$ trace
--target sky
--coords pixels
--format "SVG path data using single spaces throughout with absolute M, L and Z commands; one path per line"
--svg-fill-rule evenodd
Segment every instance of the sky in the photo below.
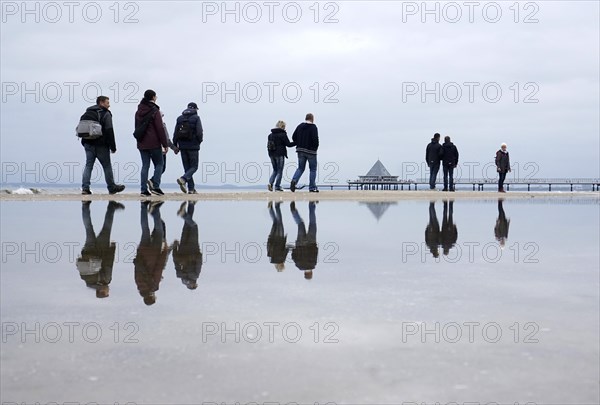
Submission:
M 287 122 L 289 136 L 308 112 L 314 113 L 320 135 L 318 184 L 341 184 L 367 172 L 377 159 L 402 180 L 428 177 L 423 153 L 434 132 L 450 136 L 460 151 L 458 178 L 494 178 L 493 158 L 501 143 L 507 142 L 513 167 L 512 179 L 600 177 L 599 3 L 595 1 L 476 2 L 324 1 L 221 2 L 179 1 L 16 2 L 2 0 L 0 154 L 2 183 L 67 183 L 79 187 L 85 154 L 73 131 L 81 115 L 100 93 L 110 97 L 118 149 L 112 157 L 117 181 L 136 187 L 139 177 L 140 157 L 132 135 L 135 110 L 146 89 L 155 89 L 171 135 L 177 117 L 190 101 L 198 103 L 204 130 L 197 184 L 265 185 L 270 171 L 265 138 L 278 120 Z M 174 182 L 182 173 L 181 159 L 170 152 L 163 183 Z M 297 160 L 291 148 L 283 183 L 291 177 Z M 96 171 L 94 187 L 104 187 L 102 175 Z

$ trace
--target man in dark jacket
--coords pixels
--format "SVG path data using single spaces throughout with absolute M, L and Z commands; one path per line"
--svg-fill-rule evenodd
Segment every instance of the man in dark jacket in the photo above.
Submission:
M 82 178 L 82 194 L 87 195 L 92 194 L 90 189 L 92 169 L 97 158 L 102 166 L 108 190 L 111 195 L 125 190 L 125 185 L 115 184 L 110 154 L 117 151 L 115 139 L 112 118 L 112 114 L 109 109 L 110 107 L 110 101 L 108 97 L 104 96 L 99 96 L 96 100 L 96 105 L 87 108 L 86 112 L 82 118 L 95 121 L 99 121 L 102 126 L 102 136 L 96 139 L 82 139 L 82 144 L 85 150 L 86 156 L 86 162 Z
M 316 185 L 317 163 L 317 152 L 319 145 L 318 129 L 314 123 L 314 114 L 308 113 L 305 118 L 305 122 L 298 125 L 292 136 L 292 141 L 296 146 L 296 151 L 298 155 L 298 167 L 291 181 L 290 189 L 293 193 L 296 189 L 296 186 L 305 169 L 308 160 L 310 174 L 309 177 L 309 192 L 318 192 Z
M 199 163 L 199 153 L 200 145 L 203 141 L 203 128 L 200 118 L 197 113 L 198 107 L 196 103 L 190 102 L 187 107 L 177 119 L 173 140 L 173 144 L 180 150 L 184 173 L 177 181 L 183 193 L 195 194 L 197 193 L 194 182 L 193 175 L 198 169 Z
M 307 232 L 304 222 L 296 209 L 294 200 L 290 205 L 291 212 L 298 227 L 296 243 L 292 251 L 292 258 L 297 268 L 304 272 L 304 278 L 308 280 L 312 279 L 313 273 L 317 263 L 318 258 L 317 229 L 315 210 L 316 205 L 314 201 L 309 201 L 309 227 Z
M 178 213 L 184 219 L 180 240 L 174 240 L 172 254 L 176 275 L 188 289 L 193 290 L 197 288 L 197 280 L 201 272 L 203 262 L 203 258 L 199 243 L 199 233 L 197 223 L 193 220 L 195 201 L 188 201 L 182 203 Z
M 440 161 L 442 157 L 442 147 L 439 143 L 440 137 L 440 133 L 435 133 L 433 138 L 431 140 L 426 149 L 426 154 L 425 159 L 428 166 L 430 170 L 430 178 L 429 182 L 431 190 L 434 190 L 436 185 L 436 180 L 440 165 Z
M 163 166 L 164 164 L 163 152 L 166 152 L 168 144 L 159 107 L 155 102 L 157 98 L 156 93 L 152 90 L 146 90 L 135 115 L 135 127 L 138 128 L 142 122 L 144 118 L 151 114 L 152 118 L 141 140 L 137 140 L 137 148 L 139 149 L 142 161 L 141 178 L 141 196 L 148 196 L 152 193 L 158 195 L 164 195 L 160 187 Z M 148 180 L 148 175 L 150 164 L 151 160 L 154 166 L 154 173 L 152 178 Z
M 506 192 L 503 187 L 506 176 L 507 173 L 511 171 L 510 165 L 510 161 L 506 143 L 502 143 L 500 149 L 496 153 L 495 162 L 499 176 L 498 187 L 498 192 L 504 193 Z
M 451 141 L 450 136 L 445 136 L 445 140 L 442 146 L 442 159 L 444 182 L 444 186 L 443 191 L 449 191 L 454 192 L 455 190 L 453 178 L 453 172 L 458 163 L 459 158 L 459 154 L 457 148 Z
M 279 120 L 276 124 L 275 128 L 271 129 L 271 134 L 269 134 L 267 144 L 268 152 L 273 168 L 273 172 L 269 180 L 268 189 L 269 191 L 273 191 L 273 184 L 275 187 L 275 191 L 284 191 L 281 187 L 281 182 L 285 161 L 287 157 L 287 147 L 292 147 L 296 145 L 290 141 L 287 135 L 285 121 Z M 270 145 L 272 149 L 268 149 Z

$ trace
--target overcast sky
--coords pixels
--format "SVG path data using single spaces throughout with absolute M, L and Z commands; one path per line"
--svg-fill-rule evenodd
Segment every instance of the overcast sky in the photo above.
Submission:
M 289 135 L 308 111 L 314 113 L 321 144 L 319 152 L 320 183 L 343 182 L 366 172 L 379 157 L 391 173 L 406 178 L 424 177 L 424 149 L 434 132 L 450 135 L 460 151 L 463 178 L 495 175 L 488 167 L 501 142 L 507 142 L 517 177 L 599 177 L 599 47 L 599 3 L 595 1 L 477 2 L 427 2 L 427 14 L 422 2 L 367 1 L 307 2 L 191 2 L 164 1 L 47 3 L 2 1 L 1 38 L 1 154 L 3 183 L 58 181 L 79 186 L 85 152 L 73 134 L 80 116 L 100 92 L 111 98 L 118 152 L 113 156 L 118 180 L 135 187 L 140 158 L 132 136 L 134 112 L 145 89 L 154 88 L 171 134 L 175 120 L 190 100 L 198 103 L 205 133 L 200 156 L 204 172 L 197 175 L 197 183 L 265 184 L 268 178 L 266 136 L 279 118 L 287 122 Z M 164 182 L 173 182 L 181 173 L 180 158 L 171 154 Z M 34 169 L 39 161 L 39 170 L 28 175 L 23 169 Z M 297 162 L 292 149 L 288 165 Z M 103 178 L 94 187 L 104 188 Z

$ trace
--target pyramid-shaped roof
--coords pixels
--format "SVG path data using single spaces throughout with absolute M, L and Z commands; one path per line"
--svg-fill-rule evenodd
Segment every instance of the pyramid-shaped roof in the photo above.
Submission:
M 391 175 L 379 159 L 378 159 L 366 175 L 367 176 L 376 176 L 378 177 L 391 176 Z

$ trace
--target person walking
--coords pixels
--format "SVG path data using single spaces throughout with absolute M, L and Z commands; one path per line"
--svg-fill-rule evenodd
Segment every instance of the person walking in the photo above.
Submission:
M 314 124 L 314 117 L 312 113 L 307 113 L 304 122 L 298 125 L 292 136 L 292 141 L 296 146 L 296 150 L 298 157 L 298 167 L 291 181 L 290 190 L 295 193 L 297 183 L 304 172 L 308 160 L 309 167 L 309 192 L 319 192 L 316 185 L 317 165 L 317 152 L 319 145 L 318 127 Z
M 124 190 L 126 186 L 119 184 L 115 184 L 110 154 L 117 151 L 113 127 L 112 114 L 110 110 L 110 101 L 108 96 L 99 96 L 96 100 L 96 105 L 89 107 L 81 118 L 81 120 L 85 120 L 98 121 L 102 127 L 102 136 L 95 139 L 82 139 L 81 142 L 84 148 L 86 156 L 86 161 L 82 176 L 82 195 L 88 195 L 92 194 L 90 189 L 91 183 L 91 177 L 94 164 L 97 159 L 102 166 L 109 194 L 115 194 Z
M 273 172 L 270 177 L 268 187 L 268 191 L 284 191 L 281 187 L 281 183 L 285 161 L 288 157 L 287 152 L 287 147 L 292 147 L 296 145 L 289 140 L 286 130 L 286 123 L 280 119 L 276 124 L 275 128 L 271 129 L 271 133 L 268 137 L 267 146 L 268 153 L 273 167 Z
M 190 102 L 187 107 L 177 119 L 173 139 L 173 144 L 180 150 L 184 173 L 182 176 L 177 179 L 177 183 L 183 193 L 193 194 L 197 194 L 193 177 L 194 173 L 198 170 L 199 162 L 199 153 L 200 145 L 203 141 L 203 128 L 200 118 L 197 113 L 198 107 L 196 103 Z
M 498 187 L 498 192 L 505 193 L 504 187 L 504 183 L 507 173 L 511 171 L 510 164 L 509 152 L 507 150 L 507 144 L 502 142 L 500 149 L 496 153 L 495 162 L 499 176 Z
M 165 152 L 168 146 L 167 139 L 159 107 L 156 103 L 157 96 L 155 91 L 149 89 L 145 91 L 144 96 L 139 105 L 135 117 L 135 125 L 136 129 L 144 126 L 144 121 L 147 126 L 140 138 L 137 139 L 137 147 L 140 152 L 142 161 L 141 178 L 141 195 L 146 197 L 154 194 L 162 196 L 165 193 L 160 189 L 161 179 L 164 163 L 163 152 Z M 154 172 L 152 178 L 148 179 L 148 174 L 151 160 L 154 166 Z
M 430 171 L 430 175 L 429 184 L 431 190 L 435 190 L 436 186 L 436 181 L 437 175 L 439 171 L 440 165 L 440 161 L 442 157 L 442 147 L 439 142 L 440 138 L 440 134 L 436 132 L 428 145 L 427 144 L 426 151 L 425 159 Z
M 444 186 L 443 191 L 447 191 L 454 192 L 455 190 L 453 176 L 453 172 L 458 163 L 459 157 L 459 153 L 456 146 L 451 142 L 450 136 L 445 136 L 444 140 L 444 144 L 442 146 L 442 162 L 443 168 Z

